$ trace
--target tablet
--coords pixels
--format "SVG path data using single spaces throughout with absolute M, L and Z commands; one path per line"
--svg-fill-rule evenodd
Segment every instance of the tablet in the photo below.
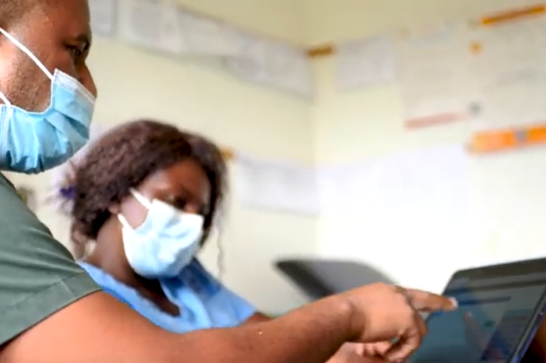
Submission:
M 546 306 L 546 258 L 463 270 L 456 272 L 452 277 L 442 295 L 457 298 L 460 307 L 454 312 L 443 312 L 431 314 L 427 319 L 428 333 L 422 345 L 410 359 L 412 363 L 518 363 L 524 355 L 541 323 Z

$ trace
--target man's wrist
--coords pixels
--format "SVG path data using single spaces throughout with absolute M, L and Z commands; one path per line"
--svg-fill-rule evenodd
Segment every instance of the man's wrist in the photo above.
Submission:
M 344 342 L 354 341 L 357 336 L 361 333 L 358 329 L 357 323 L 355 325 L 356 308 L 352 301 L 348 298 L 346 294 L 341 294 L 330 297 L 332 298 L 333 311 L 337 311 L 335 315 L 338 320 L 341 332 L 345 338 Z

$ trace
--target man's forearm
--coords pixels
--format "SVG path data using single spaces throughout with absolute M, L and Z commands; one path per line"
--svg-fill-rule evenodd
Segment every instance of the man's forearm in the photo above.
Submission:
M 61 310 L 15 339 L 0 350 L 0 363 L 19 363 L 23 362 L 44 363 L 94 363 L 98 362 L 135 363 L 176 363 L 189 362 L 212 363 L 244 363 L 249 362 L 272 363 L 322 363 L 328 360 L 350 336 L 351 307 L 338 297 L 328 298 L 297 310 L 277 319 L 228 329 L 214 329 L 197 331 L 181 335 L 170 333 L 155 326 L 144 318 L 106 294 L 98 292 L 81 299 Z
M 232 363 L 249 362 L 272 363 L 324 363 L 350 338 L 350 307 L 336 297 L 323 300 L 294 311 L 282 317 L 266 322 L 244 325 L 236 328 L 226 329 L 203 330 L 187 334 L 181 337 L 183 342 L 180 346 L 180 362 L 192 357 L 193 361 L 216 363 Z

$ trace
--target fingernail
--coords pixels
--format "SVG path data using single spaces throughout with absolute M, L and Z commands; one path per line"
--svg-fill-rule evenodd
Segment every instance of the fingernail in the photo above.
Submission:
M 458 301 L 454 298 L 452 297 L 448 299 L 451 301 L 451 302 L 454 308 L 457 308 L 458 306 Z

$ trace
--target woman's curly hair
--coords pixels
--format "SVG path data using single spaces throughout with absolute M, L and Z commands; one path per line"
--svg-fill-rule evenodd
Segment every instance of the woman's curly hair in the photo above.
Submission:
M 72 219 L 71 238 L 80 251 L 87 241 L 95 241 L 102 226 L 110 217 L 109 207 L 130 195 L 130 189 L 138 186 L 150 175 L 157 171 L 165 169 L 183 160 L 190 159 L 198 163 L 205 171 L 211 186 L 210 203 L 211 208 L 205 217 L 202 244 L 206 240 L 210 233 L 217 215 L 221 208 L 227 185 L 227 166 L 220 150 L 214 143 L 199 135 L 182 131 L 171 125 L 149 120 L 139 120 L 122 125 L 110 131 L 93 144 L 75 168 L 71 195 L 73 199 L 71 214 Z

